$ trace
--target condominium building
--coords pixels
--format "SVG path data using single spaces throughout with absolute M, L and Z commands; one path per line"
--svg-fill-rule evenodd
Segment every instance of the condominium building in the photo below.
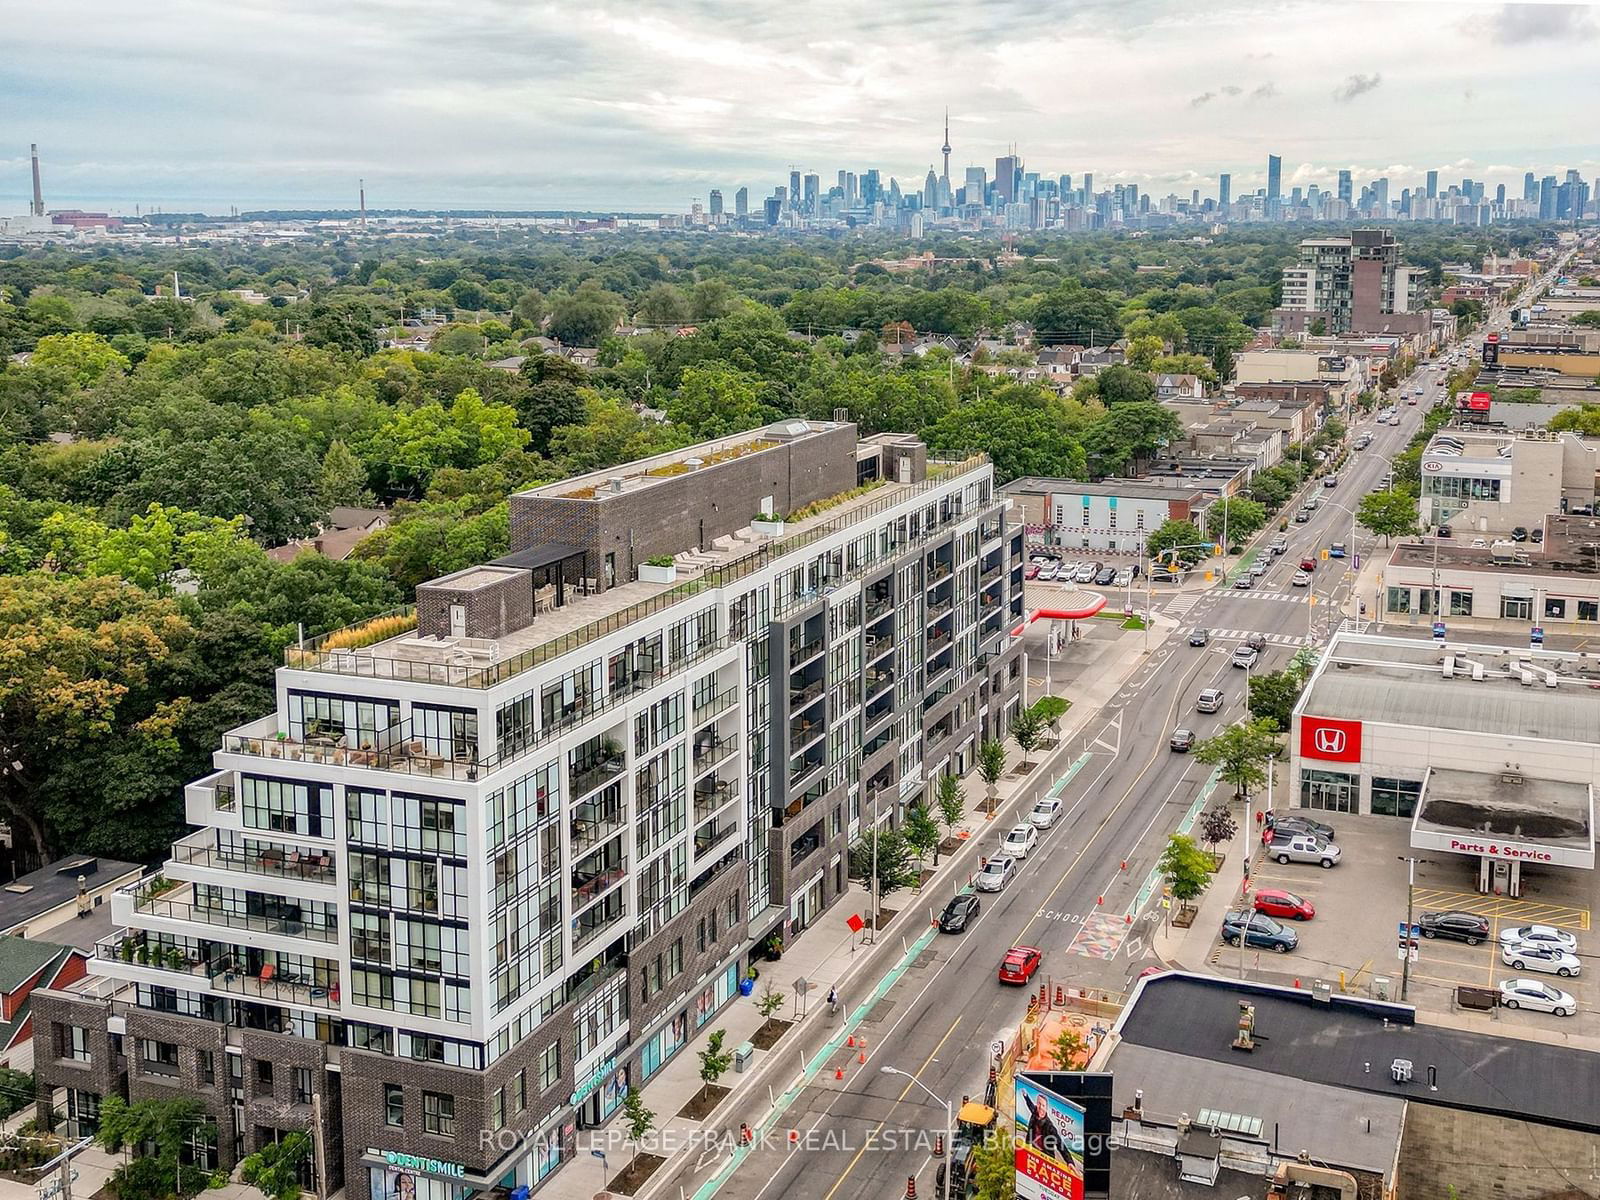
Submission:
M 1400 332 L 1426 329 L 1426 313 L 1414 313 L 1421 300 L 1424 272 L 1400 264 L 1400 245 L 1388 230 L 1357 230 L 1348 236 L 1305 240 L 1300 243 L 1299 262 L 1283 268 L 1281 306 L 1274 311 L 1274 326 L 1285 333 L 1321 332 L 1330 334 Z
M 850 847 L 877 823 L 894 823 L 948 771 L 967 771 L 984 736 L 1002 736 L 1023 695 L 1021 527 L 1009 524 L 986 458 L 934 462 L 914 437 L 859 438 L 853 424 L 790 421 L 511 496 L 509 554 L 422 585 L 407 610 L 291 647 L 276 680 L 276 711 L 224 735 L 211 773 L 186 788 L 190 825 L 161 871 L 113 895 L 114 923 L 81 987 L 34 997 L 40 1117 L 63 1113 L 73 1133 L 89 1131 L 106 1096 L 198 1098 L 220 1133 L 191 1156 L 222 1168 L 292 1128 L 317 1132 L 328 1185 L 362 1197 L 446 1200 L 497 1187 L 538 1189 L 573 1153 L 576 1129 L 602 1122 L 736 996 L 753 958 L 813 925 L 845 889 Z

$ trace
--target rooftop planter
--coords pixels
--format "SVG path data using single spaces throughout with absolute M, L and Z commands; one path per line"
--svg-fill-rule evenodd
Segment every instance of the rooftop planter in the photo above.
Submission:
M 645 561 L 638 568 L 639 579 L 644 582 L 663 584 L 671 584 L 677 580 L 677 567 L 674 559 L 669 556 L 659 556 Z
M 774 537 L 779 537 L 783 535 L 785 525 L 784 518 L 780 515 L 769 513 L 760 513 L 752 521 L 752 529 L 761 536 Z

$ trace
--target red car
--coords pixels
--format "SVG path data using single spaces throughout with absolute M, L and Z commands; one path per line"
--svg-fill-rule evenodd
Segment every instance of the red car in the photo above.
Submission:
M 1289 891 L 1280 889 L 1261 889 L 1254 894 L 1253 905 L 1255 911 L 1277 918 L 1303 921 L 1312 919 L 1315 915 L 1314 906 L 1308 901 Z
M 1029 565 L 1025 570 L 1025 579 L 1030 580 L 1036 579 L 1039 575 L 1041 570 L 1040 564 L 1035 563 Z
M 1316 568 L 1317 563 L 1315 557 L 1304 557 L 1299 562 L 1299 569 L 1308 572 L 1313 572 Z
M 1027 984 L 1042 962 L 1042 954 L 1039 949 L 1029 946 L 1015 946 L 1006 952 L 998 971 L 998 980 L 1003 983 Z

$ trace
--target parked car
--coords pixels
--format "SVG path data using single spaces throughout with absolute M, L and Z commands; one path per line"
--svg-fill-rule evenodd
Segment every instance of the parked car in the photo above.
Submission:
M 1204 647 L 1209 644 L 1210 637 L 1210 633 L 1208 629 L 1204 628 L 1196 628 L 1191 630 L 1188 639 L 1188 644 L 1193 647 Z
M 1182 753 L 1188 753 L 1193 747 L 1196 740 L 1196 734 L 1191 730 L 1180 726 L 1173 731 L 1169 743 L 1171 750 Z
M 1274 833 L 1302 833 L 1311 834 L 1327 841 L 1335 841 L 1335 828 L 1323 822 L 1305 816 L 1300 812 L 1292 812 L 1278 813 L 1273 810 L 1268 810 L 1264 819 L 1264 825 L 1267 831 Z
M 970 894 L 963 894 L 955 897 L 948 903 L 938 919 L 938 927 L 941 932 L 952 933 L 962 932 L 978 915 L 981 903 L 977 896 Z
M 1046 829 L 1052 827 L 1059 818 L 1063 810 L 1063 802 L 1059 799 L 1045 798 L 1038 801 L 1028 815 L 1028 822 L 1037 828 Z
M 1033 580 L 1039 577 L 1042 569 L 1040 563 L 1031 563 L 1025 570 L 1024 575 L 1026 580 Z
M 1041 581 L 1052 581 L 1056 579 L 1060 572 L 1059 564 L 1052 562 L 1043 565 L 1038 569 L 1037 578 Z
M 1254 648 L 1248 645 L 1241 645 L 1236 648 L 1232 657 L 1232 665 L 1237 668 L 1249 669 L 1254 666 L 1259 656 L 1259 652 Z
M 1275 831 L 1267 849 L 1268 855 L 1280 864 L 1287 864 L 1291 862 L 1314 863 L 1328 870 L 1340 862 L 1341 852 L 1337 844 L 1312 834 Z
M 1296 948 L 1298 944 L 1297 934 L 1271 917 L 1261 913 L 1229 911 L 1224 916 L 1221 928 L 1222 939 L 1230 946 L 1238 946 L 1242 937 L 1248 947 L 1271 950 L 1278 953 L 1285 953 Z
M 1027 984 L 1042 963 L 1042 952 L 1035 947 L 1027 946 L 1014 946 L 1006 952 L 999 967 L 998 976 L 999 981 L 1005 983 Z
M 1458 911 L 1422 912 L 1419 920 L 1422 936 L 1426 938 L 1442 938 L 1461 941 L 1469 945 L 1476 945 L 1490 938 L 1490 920 L 1477 914 Z
M 1264 650 L 1266 643 L 1266 638 L 1264 634 L 1259 632 L 1252 632 L 1247 634 L 1244 644 L 1259 652 Z
M 1309 587 L 1312 578 L 1309 572 L 1302 570 L 1298 570 L 1291 579 L 1291 586 L 1296 587 Z
M 1198 696 L 1196 702 L 1196 711 L 1203 713 L 1216 713 L 1222 708 L 1225 700 L 1223 691 L 1218 688 L 1206 688 Z
M 1527 540 L 1528 536 L 1528 531 L 1526 527 L 1520 525 L 1513 528 L 1510 533 L 1511 540 L 1521 543 Z
M 1500 945 L 1535 944 L 1555 947 L 1570 952 L 1577 952 L 1577 939 L 1572 933 L 1549 925 L 1539 924 L 1530 924 L 1502 929 L 1499 935 Z
M 1129 567 L 1125 567 L 1117 572 L 1112 582 L 1115 587 L 1127 587 L 1131 585 L 1135 576 L 1135 568 Z
M 1110 566 L 1102 567 L 1095 577 L 1094 582 L 1097 586 L 1111 586 L 1115 581 L 1117 573 L 1116 569 Z
M 1501 1004 L 1510 1009 L 1526 1008 L 1531 1010 L 1549 1012 L 1562 1017 L 1573 1015 L 1577 1009 L 1576 1001 L 1571 994 L 1541 981 L 1524 978 L 1516 978 L 1501 981 L 1499 988 Z
M 988 860 L 977 874 L 974 885 L 978 891 L 989 892 L 1000 892 L 1016 874 L 1016 860 L 1005 856 L 998 856 Z
M 1100 569 L 1098 563 L 1086 562 L 1080 564 L 1073 578 L 1076 583 L 1091 583 Z
M 1015 825 L 1004 837 L 1001 848 L 1004 854 L 1019 860 L 1025 859 L 1038 843 L 1038 830 L 1032 823 Z
M 1270 543 L 1268 548 L 1270 553 L 1274 556 L 1279 556 L 1287 552 L 1288 546 L 1287 538 L 1281 537 L 1276 538 Z
M 1257 890 L 1251 903 L 1255 911 L 1275 918 L 1302 921 L 1313 919 L 1316 912 L 1311 902 L 1285 889 L 1264 888 Z
M 1514 945 L 1501 945 L 1501 961 L 1517 971 L 1528 970 L 1568 977 L 1577 976 L 1581 970 L 1581 963 L 1576 955 L 1559 947 L 1542 945 L 1534 942 Z

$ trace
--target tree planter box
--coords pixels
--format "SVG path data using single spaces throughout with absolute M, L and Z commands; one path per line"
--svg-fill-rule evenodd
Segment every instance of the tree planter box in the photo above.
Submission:
M 639 579 L 644 582 L 663 584 L 669 584 L 675 582 L 677 575 L 677 565 L 663 566 L 656 566 L 646 563 L 638 567 Z
M 781 537 L 785 527 L 783 521 L 763 521 L 758 519 L 752 521 L 752 530 L 761 536 L 774 537 Z

